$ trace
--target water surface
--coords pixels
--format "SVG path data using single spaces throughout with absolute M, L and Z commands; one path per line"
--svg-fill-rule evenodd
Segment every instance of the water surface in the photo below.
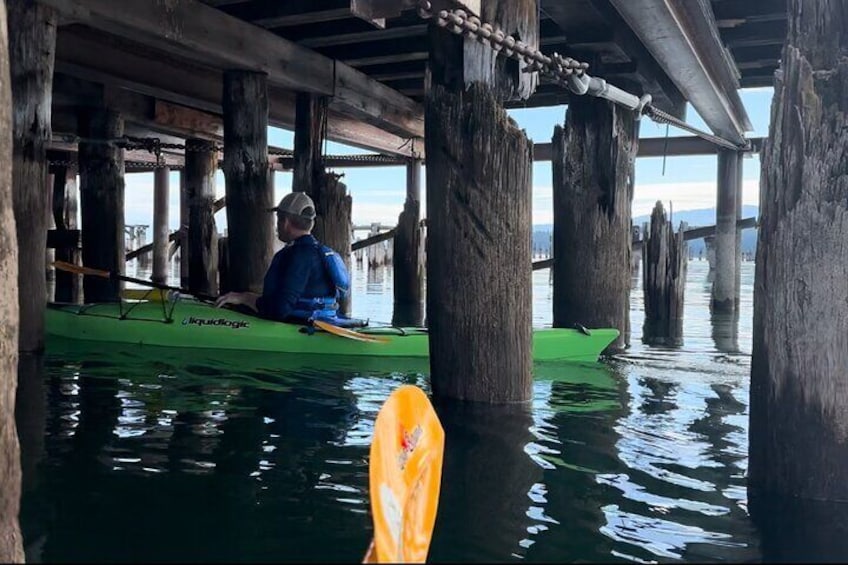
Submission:
M 23 359 L 20 416 L 25 480 L 22 519 L 28 561 L 360 561 L 371 535 L 368 507 L 367 457 L 375 414 L 392 389 L 407 382 L 429 390 L 426 365 L 361 369 L 346 360 L 318 371 L 308 358 L 283 363 L 271 355 L 97 347 L 54 349 L 45 361 Z M 748 398 L 751 342 L 753 263 L 743 263 L 741 312 L 738 318 L 711 319 L 709 308 L 710 281 L 707 261 L 689 262 L 683 345 L 673 348 L 642 345 L 642 284 L 637 284 L 631 296 L 632 347 L 626 354 L 593 366 L 538 366 L 531 407 L 499 408 L 438 403 L 447 439 L 439 513 L 430 556 L 432 561 L 697 561 L 758 561 L 773 557 L 749 516 L 746 491 Z M 355 271 L 354 315 L 379 320 L 391 320 L 391 268 Z M 534 325 L 550 324 L 552 295 L 547 271 L 534 272 Z M 829 540 L 826 555 L 847 556 Z

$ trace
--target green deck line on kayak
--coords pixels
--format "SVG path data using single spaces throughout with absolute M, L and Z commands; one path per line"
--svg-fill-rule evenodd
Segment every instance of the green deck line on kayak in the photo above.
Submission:
M 50 335 L 79 340 L 185 348 L 199 348 L 325 355 L 428 358 L 429 354 L 427 329 L 421 328 L 372 327 L 357 330 L 364 334 L 387 336 L 388 343 L 362 342 L 318 331 L 311 334 L 304 331 L 304 326 L 267 320 L 189 300 L 180 300 L 174 303 L 164 304 L 156 302 L 106 303 L 83 305 L 69 305 L 51 304 L 46 311 L 46 333 Z M 533 330 L 533 357 L 535 361 L 558 360 L 594 362 L 606 346 L 620 334 L 617 329 L 594 329 L 587 335 L 575 329 L 555 328 L 542 328 Z

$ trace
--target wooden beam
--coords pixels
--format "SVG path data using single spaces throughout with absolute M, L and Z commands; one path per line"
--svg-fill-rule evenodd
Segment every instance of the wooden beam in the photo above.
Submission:
M 377 41 L 412 38 L 418 36 L 422 38 L 426 35 L 427 24 L 419 24 L 410 26 L 400 26 L 392 29 L 378 30 L 330 35 L 309 38 L 296 42 L 301 46 L 312 48 L 347 45 Z
M 351 244 L 351 252 L 361 249 L 363 249 L 381 242 L 394 238 L 396 233 L 396 228 L 393 228 L 388 231 L 371 237 L 364 240 L 356 241 Z
M 187 62 L 113 36 L 97 35 L 77 29 L 63 29 L 58 32 L 56 69 L 63 73 L 93 82 L 97 82 L 148 95 L 164 102 L 173 103 L 221 116 L 222 79 L 220 72 Z M 331 108 L 328 120 L 328 139 L 358 147 L 385 153 L 409 156 L 407 137 L 388 132 Z M 270 125 L 293 130 L 295 119 L 295 94 L 280 88 L 269 87 Z M 176 125 L 164 123 L 163 129 Z
M 609 0 L 588 0 L 579 4 L 581 11 L 590 10 L 596 14 L 595 18 L 600 17 L 613 31 L 612 42 L 627 55 L 629 60 L 636 61 L 640 69 L 639 82 L 645 93 L 651 93 L 656 104 L 664 110 L 682 119 L 685 115 L 685 100 L 679 90 L 633 32 L 624 22 L 616 10 L 609 4 Z M 584 34 L 581 26 L 587 17 L 582 13 L 575 13 L 575 4 L 562 2 L 558 0 L 542 0 L 542 9 L 560 29 L 564 30 L 567 36 L 577 33 Z M 603 73 L 592 73 L 603 78 Z
M 358 17 L 352 11 L 351 0 L 285 0 L 287 1 L 257 2 L 252 2 L 226 10 L 230 15 L 268 29 L 318 24 Z
M 221 70 L 237 68 L 267 73 L 268 84 L 292 90 L 333 96 L 332 108 L 346 115 L 353 116 L 398 135 L 409 137 L 423 137 L 423 110 L 418 104 L 350 67 L 319 54 L 195 0 L 185 0 L 178 3 L 154 2 L 135 0 L 117 3 L 112 0 L 44 0 L 45 4 L 55 8 L 61 13 L 89 26 L 146 44 L 199 64 L 214 65 Z

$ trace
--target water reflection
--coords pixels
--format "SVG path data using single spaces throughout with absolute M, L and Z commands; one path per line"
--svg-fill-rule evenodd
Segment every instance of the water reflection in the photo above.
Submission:
M 534 438 L 530 431 L 533 421 L 529 405 L 491 406 L 442 400 L 435 405 L 445 430 L 446 442 L 451 444 L 445 453 L 440 508 L 431 551 L 431 560 L 437 562 L 455 560 L 455 548 L 463 546 L 465 554 L 475 561 L 503 561 L 524 554 L 533 542 L 531 535 L 547 528 L 547 524 L 555 522 L 545 514 L 545 488 L 541 482 L 543 471 L 526 453 Z
M 848 502 L 831 502 L 776 499 L 769 497 L 762 497 L 754 494 L 751 500 L 752 513 L 760 530 L 762 537 L 762 559 L 766 562 L 826 562 L 845 563 L 848 559 Z
M 712 336 L 717 350 L 726 353 L 739 353 L 739 333 L 740 311 L 737 309 L 731 312 L 718 312 L 712 311 L 710 314 L 710 322 L 712 330 Z

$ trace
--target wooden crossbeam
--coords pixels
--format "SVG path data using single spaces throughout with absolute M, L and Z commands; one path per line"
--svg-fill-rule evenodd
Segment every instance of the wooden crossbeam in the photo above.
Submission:
M 269 84 L 290 90 L 332 96 L 332 109 L 349 116 L 357 118 L 394 134 L 409 137 L 424 137 L 423 110 L 417 103 L 346 65 L 340 63 L 195 0 L 184 0 L 180 2 L 150 2 L 146 0 L 43 0 L 44 4 L 54 8 L 62 15 L 105 32 L 119 35 L 202 65 L 214 65 L 219 69 L 240 68 L 268 73 Z
M 93 33 L 78 29 L 60 29 L 57 38 L 56 70 L 60 73 L 146 95 L 165 102 L 173 103 L 214 114 L 220 119 L 222 84 L 221 73 L 202 66 L 182 61 L 117 37 Z M 328 139 L 389 154 L 409 155 L 407 137 L 398 135 L 331 109 L 328 121 Z M 269 87 L 270 112 L 269 123 L 274 126 L 294 129 L 294 93 L 277 87 Z M 159 115 L 153 124 L 148 124 L 153 130 L 162 125 L 166 130 L 174 124 L 161 124 Z

